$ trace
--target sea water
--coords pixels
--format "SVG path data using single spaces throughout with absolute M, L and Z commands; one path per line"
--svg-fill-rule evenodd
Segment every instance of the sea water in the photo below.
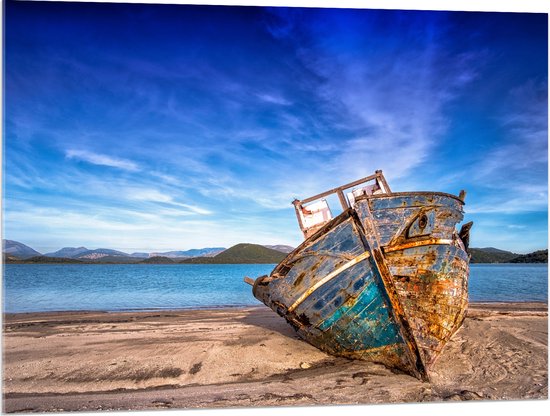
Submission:
M 275 264 L 216 265 L 150 265 L 134 264 L 112 265 L 48 264 L 8 264 L 4 266 L 3 287 L 3 310 L 8 313 L 19 312 L 93 310 L 115 311 L 126 310 L 148 310 L 225 307 L 261 305 L 252 295 L 251 286 L 243 282 L 243 276 L 257 277 L 271 272 Z M 470 268 L 469 291 L 470 301 L 547 301 L 548 283 L 548 264 L 472 264 Z

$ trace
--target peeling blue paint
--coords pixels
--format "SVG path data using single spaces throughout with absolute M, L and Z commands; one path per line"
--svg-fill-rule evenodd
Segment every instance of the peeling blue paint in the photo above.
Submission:
M 447 340 L 460 326 L 467 304 L 468 256 L 454 226 L 463 218 L 462 201 L 455 196 L 439 193 L 390 193 L 385 195 L 359 196 L 353 208 L 345 211 L 308 238 L 272 271 L 270 277 L 258 278 L 254 284 L 254 295 L 275 311 L 286 318 L 306 340 L 321 349 L 333 354 L 370 360 L 399 368 L 421 378 L 427 377 L 426 372 Z

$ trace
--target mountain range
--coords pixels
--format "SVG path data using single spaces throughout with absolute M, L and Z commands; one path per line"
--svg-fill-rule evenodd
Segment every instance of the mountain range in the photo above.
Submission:
M 229 263 L 268 263 L 279 262 L 288 253 L 295 248 L 288 246 L 282 245 L 272 246 L 264 246 L 253 244 L 238 244 L 229 249 L 222 247 L 212 247 L 179 251 L 157 252 L 147 253 L 143 252 L 127 253 L 112 249 L 100 248 L 91 250 L 85 247 L 65 247 L 56 251 L 43 254 L 24 244 L 13 240 L 3 240 L 4 261 L 9 262 L 48 263 L 145 263 L 153 264 L 162 263 L 178 263 L 184 260 L 196 260 L 191 263 L 214 263 L 218 264 Z M 217 256 L 223 253 L 221 257 Z
M 170 263 L 216 264 L 257 263 L 277 263 L 283 259 L 287 253 L 291 252 L 294 248 L 286 245 L 261 245 L 245 243 L 238 244 L 228 249 L 221 247 L 215 247 L 177 251 L 142 253 L 133 253 L 129 254 L 121 251 L 102 248 L 91 250 L 84 247 L 66 247 L 51 253 L 42 254 L 25 244 L 11 240 L 3 240 L 4 261 L 9 262 L 55 263 L 71 262 L 76 263 L 147 263 L 151 264 Z M 470 248 L 471 263 L 548 263 L 548 250 L 541 250 L 523 255 L 490 247 L 484 248 Z
M 29 258 L 35 256 L 39 256 L 42 254 L 35 250 L 19 242 L 11 240 L 3 240 L 3 251 L 4 255 L 9 255 L 18 258 L 22 259 Z
M 3 240 L 3 251 L 5 255 L 9 255 L 23 260 L 33 257 L 41 256 L 53 258 L 82 259 L 97 260 L 109 257 L 123 257 L 140 259 L 152 257 L 186 258 L 202 256 L 209 257 L 216 255 L 225 250 L 225 247 L 219 247 L 195 249 L 184 251 L 178 251 L 143 253 L 136 252 L 131 254 L 116 250 L 103 248 L 93 249 L 89 249 L 85 247 L 65 247 L 57 251 L 43 254 L 24 244 L 13 240 Z

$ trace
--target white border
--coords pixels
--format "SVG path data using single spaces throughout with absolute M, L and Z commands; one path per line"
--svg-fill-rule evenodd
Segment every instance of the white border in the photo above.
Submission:
M 103 416 L 110 415 L 126 416 L 130 414 L 153 416 L 164 414 L 181 415 L 220 416 L 261 415 L 310 415 L 321 416 L 334 414 L 367 415 L 411 416 L 415 415 L 430 416 L 446 416 L 463 415 L 470 412 L 476 413 L 495 414 L 500 416 L 524 414 L 526 411 L 537 416 L 547 414 L 550 404 L 549 400 L 539 400 L 535 401 L 494 401 L 490 402 L 434 403 L 385 405 L 334 406 L 249 408 L 208 409 L 164 411 L 122 412 L 88 412 L 83 414 Z M 179 1 L 175 0 L 127 0 L 123 1 L 95 0 L 93 2 L 115 3 L 191 4 L 249 6 L 280 6 L 303 7 L 390 9 L 413 10 L 485 11 L 544 13 L 550 13 L 550 0 L 505 0 L 501 1 L 491 0 L 368 0 L 252 0 L 225 1 L 219 0 L 204 1 L 198 0 Z M 3 42 L 0 57 L 0 64 L 2 64 L 2 81 L 4 72 L 3 63 Z M 55 0 L 57 1 L 90 2 L 86 0 Z M 3 37 L 3 6 L 0 27 Z M 2 103 L 0 103 L 0 111 L 2 110 L 3 98 L 2 92 Z M 2 152 L 0 147 L 0 158 Z
M 265 0 L 157 0 L 127 0 L 123 1 L 111 0 L 27 0 L 29 1 L 54 1 L 77 2 L 118 3 L 183 4 L 250 6 L 309 7 L 332 8 L 354 8 L 379 9 L 424 10 L 474 11 L 521 12 L 544 13 L 550 13 L 550 2 L 546 0 L 504 0 L 500 1 L 494 0 L 392 0 Z

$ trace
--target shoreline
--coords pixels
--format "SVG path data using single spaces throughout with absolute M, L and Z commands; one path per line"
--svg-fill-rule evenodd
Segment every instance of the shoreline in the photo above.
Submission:
M 515 302 L 489 301 L 484 301 L 482 302 L 470 302 L 467 309 L 467 314 L 475 311 L 490 310 L 496 313 L 523 312 L 539 312 L 548 313 L 548 303 L 546 302 L 535 301 Z
M 237 309 L 260 308 L 265 305 L 259 303 L 256 305 L 235 305 L 205 306 L 203 307 L 195 306 L 175 308 L 171 307 L 165 308 L 147 308 L 125 309 L 110 310 L 106 309 L 100 310 L 64 310 L 42 311 L 16 312 L 4 312 L 3 316 L 12 317 L 21 315 L 60 314 L 91 314 L 95 313 L 102 314 L 133 313 L 168 312 L 176 312 L 212 310 L 233 310 Z
M 4 406 L 5 412 L 127 410 L 313 405 L 436 402 L 462 400 L 501 400 L 548 399 L 547 351 L 548 337 L 547 302 L 485 302 L 470 304 L 464 324 L 445 347 L 432 369 L 430 382 L 424 382 L 374 363 L 349 360 L 328 355 L 302 340 L 284 319 L 263 305 L 243 307 L 127 312 L 104 312 L 90 311 L 5 314 L 3 335 L 4 355 L 3 382 Z
M 133 309 L 105 310 L 65 310 L 43 311 L 15 312 L 3 312 L 2 319 L 12 319 L 19 316 L 42 315 L 59 315 L 82 314 L 122 314 L 131 313 L 136 314 L 158 312 L 156 313 L 172 312 L 176 313 L 189 311 L 222 310 L 234 311 L 239 309 L 262 308 L 267 307 L 259 302 L 254 305 L 231 305 L 209 306 L 199 307 L 195 306 L 176 308 L 139 308 Z M 548 310 L 548 303 L 541 301 L 477 301 L 475 302 L 469 302 L 468 309 L 478 309 L 489 308 L 495 310 L 522 310 L 539 311 Z

